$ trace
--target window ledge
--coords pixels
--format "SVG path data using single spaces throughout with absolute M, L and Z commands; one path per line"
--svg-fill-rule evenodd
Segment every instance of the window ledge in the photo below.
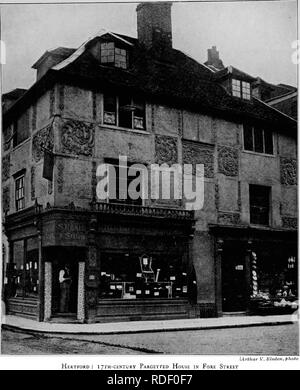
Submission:
M 247 150 L 243 149 L 242 152 L 244 153 L 260 156 L 267 157 L 276 158 L 276 154 L 269 154 L 257 152 Z
M 127 128 L 102 123 L 103 124 L 98 124 L 99 127 L 104 128 L 115 130 L 125 131 L 134 133 L 145 134 L 143 135 L 147 135 L 151 134 L 146 130 L 143 130 Z

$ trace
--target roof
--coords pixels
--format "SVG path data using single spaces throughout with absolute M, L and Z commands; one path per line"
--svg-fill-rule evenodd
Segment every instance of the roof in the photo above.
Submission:
M 5 99 L 16 100 L 18 99 L 28 90 L 20 88 L 16 88 L 2 95 L 2 99 Z
M 50 55 L 58 57 L 60 57 L 61 61 L 68 57 L 76 51 L 77 50 L 73 48 L 59 47 L 52 50 L 46 51 L 31 67 L 35 69 L 38 68 L 41 63 Z
M 33 98 L 43 89 L 48 88 L 49 83 L 58 81 L 62 82 L 79 84 L 93 88 L 97 85 L 101 85 L 101 88 L 126 89 L 138 93 L 144 94 L 150 100 L 159 100 L 168 105 L 175 105 L 200 112 L 208 112 L 217 116 L 228 117 L 232 120 L 240 121 L 246 118 L 254 120 L 267 122 L 273 125 L 296 128 L 296 121 L 284 115 L 256 99 L 245 101 L 231 96 L 215 79 L 215 74 L 207 67 L 178 50 L 168 48 L 164 51 L 158 52 L 153 49 L 147 50 L 139 45 L 138 41 L 134 38 L 123 35 L 107 32 L 117 39 L 125 41 L 130 45 L 132 52 L 132 59 L 130 68 L 126 70 L 100 65 L 85 48 L 94 39 L 99 39 L 104 33 L 96 35 L 88 40 L 69 56 L 50 70 L 23 96 L 24 102 Z M 12 120 L 17 110 L 25 109 L 21 102 L 13 106 L 5 115 L 5 121 Z M 232 67 L 229 71 L 241 71 Z
M 254 81 L 257 79 L 245 72 L 241 71 L 241 70 L 230 65 L 223 69 L 216 72 L 215 73 L 215 78 L 218 79 L 222 78 L 230 74 L 233 76 L 243 79 L 243 80 Z

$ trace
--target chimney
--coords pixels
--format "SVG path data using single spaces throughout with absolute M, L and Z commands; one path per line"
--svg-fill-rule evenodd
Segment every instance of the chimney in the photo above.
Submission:
M 171 13 L 172 2 L 145 2 L 139 4 L 136 9 L 137 13 L 137 29 L 139 42 L 147 48 L 155 47 L 164 48 L 172 48 L 172 36 Z
M 224 66 L 222 60 L 220 60 L 219 56 L 219 52 L 217 51 L 216 46 L 212 46 L 212 48 L 207 50 L 208 54 L 208 59 L 205 63 L 205 65 L 214 67 L 215 68 L 219 70 L 224 69 Z

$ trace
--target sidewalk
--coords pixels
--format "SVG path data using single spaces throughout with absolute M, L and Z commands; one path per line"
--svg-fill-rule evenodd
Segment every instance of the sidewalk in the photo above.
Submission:
M 51 333 L 84 334 L 93 334 L 97 335 L 114 334 L 121 334 L 170 331 L 199 330 L 208 329 L 229 328 L 255 326 L 264 326 L 290 324 L 294 323 L 298 321 L 297 314 L 292 315 L 262 316 L 235 316 L 214 318 L 181 319 L 175 320 L 157 321 L 138 321 L 107 323 L 99 323 L 89 324 L 38 322 L 33 320 L 15 316 L 4 316 L 2 320 L 2 328 L 28 331 L 32 332 Z

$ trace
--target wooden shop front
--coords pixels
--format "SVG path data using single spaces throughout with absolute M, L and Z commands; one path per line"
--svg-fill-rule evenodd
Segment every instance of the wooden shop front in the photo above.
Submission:
M 26 316 L 42 321 L 55 321 L 100 322 L 127 320 L 181 318 L 193 317 L 197 315 L 195 300 L 197 286 L 189 251 L 193 230 L 193 217 L 192 213 L 181 210 L 135 206 L 129 206 L 106 204 L 98 204 L 90 210 L 76 209 L 72 206 L 62 209 L 49 207 L 45 209 L 37 207 L 20 215 L 7 217 L 6 226 L 7 234 L 11 249 L 9 262 L 6 267 L 6 291 L 7 313 Z M 69 264 L 71 279 L 69 311 L 65 312 L 60 311 L 60 271 Z

